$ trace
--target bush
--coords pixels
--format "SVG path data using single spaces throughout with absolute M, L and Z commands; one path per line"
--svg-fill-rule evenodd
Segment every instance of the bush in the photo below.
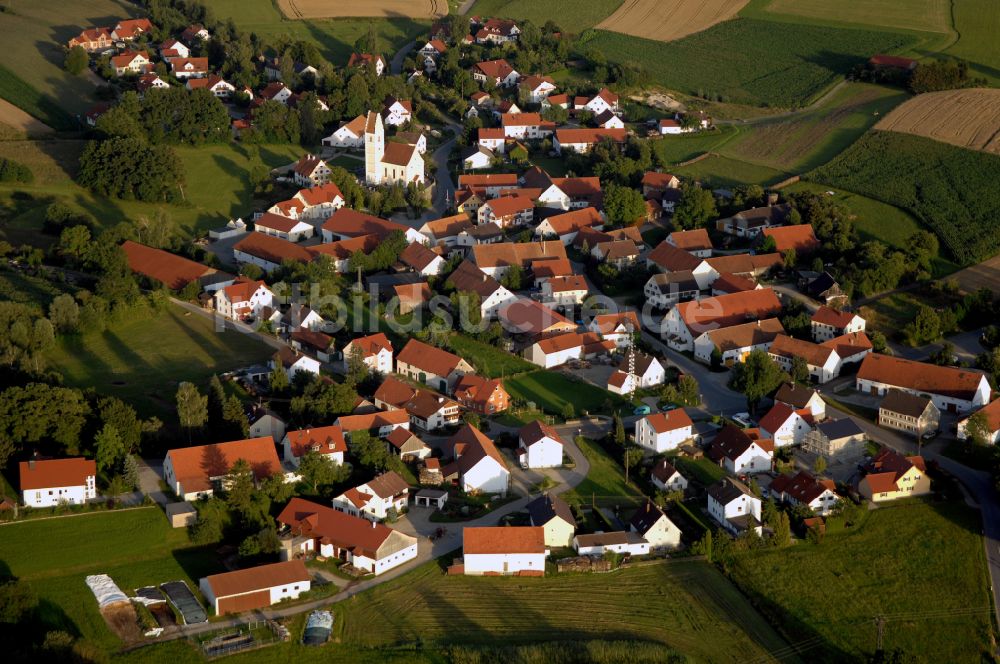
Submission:
M 0 158 L 0 182 L 8 182 L 31 183 L 34 181 L 34 176 L 30 169 L 26 166 L 20 163 L 10 159 Z
M 85 49 L 81 46 L 74 46 L 67 54 L 64 62 L 64 66 L 67 71 L 74 75 L 78 75 L 88 68 L 89 62 L 89 57 Z

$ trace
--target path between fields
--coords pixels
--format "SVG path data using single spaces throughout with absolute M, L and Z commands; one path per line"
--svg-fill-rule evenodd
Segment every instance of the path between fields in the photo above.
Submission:
M 779 113 L 757 117 L 745 120 L 720 120 L 715 122 L 716 125 L 730 125 L 747 126 L 767 123 L 778 120 L 784 120 L 811 112 L 822 106 L 847 83 L 847 79 L 841 79 L 823 94 L 808 106 Z
M 524 509 L 535 496 L 523 496 L 477 519 L 453 523 L 433 523 L 429 521 L 430 512 L 423 508 L 411 508 L 407 515 L 407 522 L 396 527 L 418 537 L 418 555 L 414 561 L 393 569 L 377 577 L 351 583 L 345 588 L 333 596 L 320 598 L 292 606 L 275 609 L 266 609 L 253 612 L 252 617 L 271 619 L 286 618 L 340 602 L 371 588 L 409 572 L 419 566 L 461 548 L 463 527 L 496 526 L 502 517 Z M 561 494 L 577 486 L 585 479 L 590 469 L 589 461 L 576 444 L 573 436 L 579 431 L 592 435 L 606 431 L 611 427 L 607 421 L 593 419 L 561 425 L 555 428 L 564 438 L 566 451 L 576 465 L 572 468 L 564 468 L 554 472 L 563 480 L 559 485 L 547 491 L 552 494 Z M 180 626 L 177 631 L 148 642 L 153 643 L 184 638 L 247 622 L 247 615 L 211 622 Z M 443 526 L 447 529 L 445 535 L 432 542 L 426 535 L 434 529 Z M 416 530 L 427 531 L 421 535 Z
M 28 113 L 4 99 L 0 98 L 0 122 L 26 134 L 29 138 L 54 133 L 55 130 Z

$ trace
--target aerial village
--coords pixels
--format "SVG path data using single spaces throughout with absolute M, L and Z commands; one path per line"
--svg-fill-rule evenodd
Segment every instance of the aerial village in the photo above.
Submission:
M 321 149 L 266 174 L 268 203 L 243 211 L 196 241 L 199 259 L 127 239 L 120 247 L 142 290 L 165 289 L 194 316 L 210 317 L 223 342 L 242 336 L 265 341 L 272 359 L 217 377 L 235 400 L 236 437 L 212 438 L 204 426 L 170 443 L 163 456 L 141 460 L 152 481 L 141 490 L 163 508 L 171 527 L 196 533 L 220 498 L 240 493 L 270 495 L 252 556 L 226 558 L 227 570 L 198 578 L 196 587 L 148 578 L 147 603 L 170 601 L 189 630 L 215 618 L 275 608 L 312 609 L 321 584 L 378 583 L 445 555 L 447 575 L 528 577 L 604 571 L 657 559 L 711 554 L 711 547 L 822 539 L 829 518 L 847 521 L 901 499 L 932 495 L 941 473 L 935 454 L 921 451 L 940 436 L 1000 442 L 1000 403 L 984 370 L 911 359 L 873 333 L 823 249 L 828 241 L 810 215 L 822 204 L 755 187 L 710 190 L 667 172 L 650 158 L 648 143 L 713 129 L 711 116 L 679 112 L 636 124 L 625 101 L 608 88 L 566 92 L 550 77 L 514 69 L 503 57 L 471 62 L 467 52 L 498 54 L 522 34 L 516 21 L 474 16 L 466 34 L 452 34 L 454 23 L 438 23 L 413 49 L 414 70 L 399 72 L 380 54 L 353 53 L 343 70 L 360 70 L 372 81 L 399 74 L 406 83 L 357 114 L 322 126 Z M 235 140 L 250 144 L 277 104 L 292 109 L 311 104 L 329 116 L 328 100 L 316 93 L 317 68 L 278 55 L 256 63 L 269 82 L 256 90 L 227 80 L 228 67 L 210 66 L 210 31 L 195 24 L 155 44 L 149 18 L 85 29 L 65 46 L 86 49 L 102 74 L 144 99 L 178 86 L 205 91 L 225 104 Z M 26 446 L 19 458 L 19 489 L 5 507 L 22 513 L 112 500 L 93 457 L 45 458 Z M 405 89 L 431 97 L 445 65 L 476 84 L 453 112 L 420 113 Z M 593 450 L 625 476 L 630 495 L 603 495 Z M 102 606 L 127 596 L 113 577 L 87 578 Z M 639 163 L 638 185 L 628 187 L 607 174 Z M 96 129 L 115 104 L 95 106 L 81 121 Z M 308 286 L 336 282 L 335 296 Z M 376 209 L 373 198 L 404 201 Z

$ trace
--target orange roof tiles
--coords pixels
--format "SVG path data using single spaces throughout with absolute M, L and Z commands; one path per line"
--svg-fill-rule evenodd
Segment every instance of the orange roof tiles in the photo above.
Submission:
M 248 462 L 255 476 L 259 479 L 281 472 L 281 465 L 275 450 L 274 439 L 270 436 L 182 448 L 171 449 L 166 453 L 172 464 L 174 477 L 182 486 L 184 493 L 190 493 L 212 489 L 211 479 L 227 476 L 235 462 L 240 459 Z
M 446 377 L 454 371 L 463 360 L 460 356 L 411 338 L 397 356 L 397 363 L 401 362 L 441 377 Z
M 232 248 L 265 260 L 272 263 L 279 264 L 284 260 L 289 260 L 305 262 L 310 262 L 314 256 L 309 250 L 302 246 L 277 237 L 257 232 L 250 232 Z
M 752 318 L 761 319 L 779 314 L 783 310 L 780 302 L 771 288 L 712 297 L 678 304 L 676 308 L 682 320 L 691 331 L 699 333 L 714 329 L 743 323 Z
M 216 270 L 207 266 L 169 252 L 127 240 L 122 244 L 130 269 L 133 271 L 161 282 L 168 288 L 177 290 L 207 274 L 216 272 Z
M 869 354 L 863 360 L 857 375 L 858 380 L 866 380 L 933 394 L 966 400 L 971 400 L 985 379 L 985 374 L 979 371 L 928 364 L 880 354 Z
M 20 491 L 53 488 L 58 488 L 85 485 L 88 477 L 96 477 L 96 461 L 80 458 L 72 458 L 26 461 L 19 463 Z
M 314 450 L 321 454 L 345 453 L 347 449 L 342 427 L 335 425 L 328 426 L 290 431 L 286 435 L 289 441 L 292 454 L 296 457 L 300 457 L 310 450 Z
M 545 552 L 544 527 L 516 526 L 511 527 L 467 527 L 463 529 L 463 551 L 464 555 L 489 554 L 541 554 Z

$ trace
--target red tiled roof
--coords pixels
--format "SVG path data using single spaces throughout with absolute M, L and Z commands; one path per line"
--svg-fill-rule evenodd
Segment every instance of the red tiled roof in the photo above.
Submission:
M 514 195 L 516 196 L 504 196 L 488 201 L 485 203 L 490 209 L 493 215 L 497 217 L 505 217 L 533 209 L 534 205 L 532 199 L 524 196 Z
M 518 176 L 514 173 L 501 173 L 499 174 L 464 174 L 459 176 L 459 187 L 518 187 Z
M 436 253 L 420 243 L 414 242 L 408 245 L 399 255 L 399 260 L 409 267 L 419 271 L 425 269 L 434 261 L 441 257 Z
M 727 423 L 721 430 L 712 443 L 709 453 L 709 457 L 717 461 L 724 458 L 734 460 L 743 454 L 754 444 L 769 453 L 773 453 L 774 446 L 772 440 L 755 438 L 746 431 Z
M 397 356 L 397 363 L 401 362 L 441 377 L 447 377 L 463 361 L 461 357 L 439 348 L 427 344 L 415 339 L 410 339 Z
M 791 249 L 795 249 L 797 253 L 802 254 L 814 251 L 819 247 L 819 243 L 815 235 L 811 224 L 800 224 L 796 225 L 767 228 L 763 229 L 763 236 L 774 239 L 777 252 L 785 252 Z
M 196 57 L 192 58 L 173 58 L 170 63 L 173 73 L 181 72 L 206 73 L 208 70 L 208 57 Z
M 689 271 L 693 270 L 701 264 L 703 259 L 694 256 L 687 251 L 683 249 L 676 247 L 664 240 L 647 255 L 647 260 L 651 261 L 663 269 L 669 272 L 678 271 Z
M 755 274 L 768 271 L 782 264 L 783 260 L 779 253 L 771 253 L 769 254 L 738 254 L 714 257 L 705 259 L 705 262 L 719 273 L 733 273 L 738 275 Z
M 494 442 L 478 429 L 466 423 L 462 428 L 457 431 L 445 444 L 445 449 L 451 449 L 453 454 L 460 455 L 457 461 L 458 468 L 463 474 L 472 468 L 484 458 L 490 457 L 506 470 L 506 462 L 495 446 Z
M 524 243 L 504 242 L 492 244 L 476 245 L 472 247 L 472 254 L 475 264 L 481 268 L 490 268 L 517 264 L 528 268 L 533 262 L 544 258 L 567 259 L 565 247 L 561 241 L 557 240 L 548 241 Z
M 709 330 L 743 323 L 752 318 L 761 319 L 774 316 L 781 312 L 781 303 L 771 288 L 718 296 L 677 304 L 676 307 L 682 320 L 692 332 L 701 333 Z
M 207 274 L 217 272 L 213 268 L 163 250 L 150 247 L 132 241 L 127 239 L 121 246 L 125 253 L 131 270 L 161 282 L 168 288 L 177 290 Z
M 831 326 L 835 328 L 842 329 L 849 325 L 855 316 L 855 314 L 845 311 L 839 311 L 828 306 L 822 304 L 811 317 L 811 321 L 821 324 Z
M 683 231 L 674 231 L 669 235 L 670 243 L 678 248 L 686 251 L 701 250 L 709 250 L 713 248 L 711 240 L 706 229 L 702 228 L 698 229 Z
M 409 414 L 403 410 L 392 410 L 364 414 L 340 416 L 337 421 L 342 429 L 346 432 L 377 429 L 383 426 L 398 425 L 404 425 L 409 423 Z
M 655 432 L 659 434 L 687 427 L 692 426 L 693 422 L 683 409 L 678 408 L 671 411 L 657 413 L 649 415 L 644 418 L 652 427 Z
M 394 531 L 386 526 L 371 522 L 366 519 L 352 516 L 329 507 L 294 497 L 277 517 L 279 523 L 290 526 L 294 534 L 318 539 L 323 543 L 331 544 L 340 548 L 352 550 L 356 553 L 375 558 L 379 548 Z
M 87 477 L 96 477 L 96 461 L 80 458 L 71 458 L 29 461 L 19 462 L 20 486 L 20 491 L 78 486 L 85 485 Z
M 503 305 L 498 312 L 498 317 L 510 333 L 536 335 L 553 331 L 572 330 L 577 327 L 574 323 L 550 307 L 528 298 L 520 298 Z
M 801 357 L 810 366 L 820 367 L 824 366 L 834 352 L 834 348 L 795 338 L 785 335 L 778 335 L 772 343 L 768 353 L 789 358 Z
M 781 475 L 773 480 L 769 488 L 770 493 L 782 493 L 788 495 L 800 503 L 807 505 L 819 497 L 828 490 L 835 491 L 835 484 L 830 480 L 818 480 L 806 471 L 801 471 L 795 475 Z
M 346 453 L 347 448 L 342 428 L 336 425 L 328 426 L 291 431 L 286 434 L 289 441 L 292 454 L 297 457 L 302 457 L 309 449 L 314 449 L 321 454 Z
M 488 78 L 499 79 L 504 79 L 513 72 L 515 71 L 505 59 L 497 59 L 499 60 L 485 61 L 475 64 L 473 68 L 481 73 Z
M 729 273 L 723 273 L 713 282 L 711 286 L 713 290 L 728 294 L 737 293 L 756 289 L 757 284 L 751 279 L 733 274 Z
M 262 286 L 266 287 L 266 283 L 261 280 L 256 281 L 248 279 L 244 277 L 238 277 L 235 283 L 224 288 L 223 291 L 231 303 L 246 302 Z
M 383 219 L 345 207 L 338 210 L 327 219 L 322 226 L 323 229 L 337 235 L 356 237 L 372 234 L 382 238 L 397 230 L 405 233 L 409 228 L 398 223 Z
M 609 314 L 601 314 L 594 317 L 591 325 L 596 325 L 598 332 L 604 335 L 610 334 L 614 332 L 620 327 L 626 328 L 631 326 L 632 332 L 638 332 L 641 328 L 640 322 L 635 311 L 626 311 L 622 312 Z
M 835 350 L 842 359 L 865 351 L 869 351 L 873 349 L 873 344 L 864 331 L 861 332 L 849 333 L 824 342 L 819 345 Z
M 958 399 L 971 400 L 985 377 L 984 373 L 969 369 L 962 369 L 923 363 L 879 354 L 869 354 L 863 360 L 857 375 L 858 380 L 867 380 L 921 392 L 925 392 Z
M 351 349 L 360 348 L 365 358 L 374 356 L 384 348 L 393 353 L 393 346 L 385 334 L 380 332 L 375 334 L 370 335 L 353 339 L 347 344 Z
M 338 198 L 343 199 L 343 194 L 335 183 L 331 182 L 327 184 L 301 189 L 297 192 L 296 197 L 302 200 L 306 205 L 311 206 L 334 202 Z
M 626 138 L 626 129 L 604 128 L 578 128 L 574 129 L 558 129 L 556 132 L 556 139 L 561 145 L 570 144 L 594 144 L 604 139 L 609 139 L 618 143 L 623 143 Z
M 670 188 L 673 180 L 677 177 L 669 173 L 664 173 L 648 171 L 644 173 L 641 183 L 642 185 L 657 188 Z M 707 239 L 707 231 L 704 229 L 698 229 L 693 231 L 683 231 L 672 233 L 675 235 L 679 233 L 704 233 Z
M 464 555 L 477 554 L 539 554 L 545 552 L 544 527 L 516 526 L 511 527 L 467 527 L 463 529 L 463 551 Z
M 211 489 L 211 479 L 226 476 L 234 463 L 238 460 L 248 461 L 255 476 L 259 479 L 281 472 L 281 465 L 275 450 L 274 439 L 270 436 L 183 448 L 170 449 L 167 453 L 174 470 L 174 477 L 182 486 L 184 492 L 189 493 Z
M 549 216 L 546 220 L 556 234 L 560 236 L 574 231 L 578 231 L 583 228 L 601 224 L 603 221 L 598 211 L 592 207 L 586 207 L 550 217 Z
M 920 456 L 905 456 L 887 447 L 883 447 L 866 465 L 865 469 L 868 474 L 862 479 L 868 483 L 874 493 L 890 492 L 899 490 L 897 481 L 914 467 L 918 468 L 922 473 L 926 470 L 924 459 Z
M 255 227 L 261 227 L 281 232 L 287 233 L 292 231 L 297 226 L 304 223 L 300 221 L 284 216 L 268 212 L 266 212 L 254 222 Z
M 257 232 L 250 232 L 232 248 L 279 265 L 284 260 L 289 260 L 305 262 L 310 262 L 314 256 L 309 250 L 302 246 L 277 237 Z
M 805 419 L 808 423 L 812 424 L 812 417 L 810 409 L 802 409 L 796 410 L 786 404 L 778 401 L 759 422 L 759 429 L 767 432 L 773 434 L 794 415 L 796 414 Z
M 770 342 L 779 334 L 783 334 L 785 330 L 777 318 L 771 318 L 717 329 L 707 332 L 709 338 L 720 352 L 744 348 L 748 348 Z

